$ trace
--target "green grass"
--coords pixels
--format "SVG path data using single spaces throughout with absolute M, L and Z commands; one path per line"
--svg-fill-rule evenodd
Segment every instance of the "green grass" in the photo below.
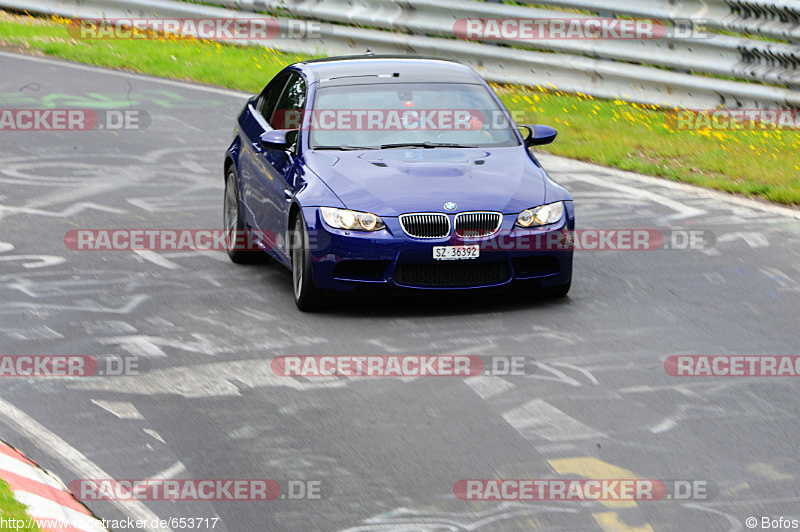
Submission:
M 0 479 L 0 521 L 0 529 L 5 529 L 16 530 L 24 532 L 42 532 L 36 524 L 32 522 L 30 517 L 27 513 L 26 507 L 15 499 L 11 490 L 8 484 Z M 25 521 L 25 526 L 21 528 L 12 527 L 8 521 L 10 519 Z M 33 526 L 26 526 L 30 523 Z
M 558 140 L 543 149 L 554 154 L 749 196 L 758 196 L 777 203 L 800 205 L 800 132 L 787 130 L 737 131 L 678 131 L 667 127 L 667 111 L 623 101 L 598 100 L 585 95 L 566 94 L 553 88 L 494 86 L 497 92 L 519 123 L 543 123 L 552 125 L 559 130 Z M 0 16 L 0 45 L 10 49 L 59 57 L 85 63 L 254 92 L 259 91 L 282 66 L 308 57 L 257 47 L 230 46 L 190 40 L 153 39 L 149 40 L 79 40 L 71 37 L 64 22 L 33 18 Z
M 44 19 L 0 16 L 0 45 L 22 52 L 37 53 L 100 66 L 150 74 L 161 77 L 193 81 L 251 92 L 260 91 L 269 79 L 288 64 L 310 58 L 295 54 L 287 54 L 264 48 L 228 46 L 194 40 L 174 39 L 97 40 L 72 38 L 66 24 Z

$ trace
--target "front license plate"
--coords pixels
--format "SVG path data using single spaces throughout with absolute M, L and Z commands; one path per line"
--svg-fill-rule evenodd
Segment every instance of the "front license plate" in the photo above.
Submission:
M 468 245 L 464 246 L 433 246 L 433 260 L 457 260 L 474 259 L 479 257 L 479 245 Z

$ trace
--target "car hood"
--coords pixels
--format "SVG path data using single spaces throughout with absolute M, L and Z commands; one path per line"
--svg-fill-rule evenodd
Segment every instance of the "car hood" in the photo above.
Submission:
M 445 202 L 453 202 L 457 205 L 453 212 L 480 210 L 497 211 L 510 214 L 544 203 L 546 174 L 531 160 L 523 147 L 501 148 L 402 148 L 379 150 L 330 152 L 324 151 L 308 151 L 306 159 L 309 168 L 321 178 L 349 209 L 372 212 L 380 216 L 395 216 L 410 212 L 448 212 L 442 207 Z

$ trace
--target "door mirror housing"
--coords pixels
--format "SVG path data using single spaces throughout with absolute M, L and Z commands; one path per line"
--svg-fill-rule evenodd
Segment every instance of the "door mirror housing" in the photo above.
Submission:
M 523 133 L 523 141 L 527 147 L 552 143 L 555 139 L 557 135 L 557 131 L 552 127 L 545 125 L 520 125 L 519 128 Z
M 264 132 L 259 137 L 259 143 L 264 149 L 277 150 L 287 150 L 294 142 L 295 134 L 298 130 L 290 129 L 278 129 Z

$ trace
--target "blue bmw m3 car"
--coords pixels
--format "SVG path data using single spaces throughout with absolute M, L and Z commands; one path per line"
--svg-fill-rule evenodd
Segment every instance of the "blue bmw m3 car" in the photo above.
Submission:
M 247 102 L 237 119 L 234 138 L 225 155 L 224 224 L 230 235 L 255 234 L 256 251 L 231 244 L 227 253 L 235 263 L 247 262 L 263 252 L 292 271 L 295 301 L 302 311 L 320 308 L 326 293 L 358 292 L 365 288 L 420 290 L 462 290 L 523 284 L 548 297 L 564 297 L 571 288 L 574 219 L 572 195 L 549 178 L 528 148 L 554 141 L 556 131 L 545 125 L 518 126 L 492 90 L 472 69 L 458 62 L 429 58 L 366 55 L 311 60 L 289 65 Z

